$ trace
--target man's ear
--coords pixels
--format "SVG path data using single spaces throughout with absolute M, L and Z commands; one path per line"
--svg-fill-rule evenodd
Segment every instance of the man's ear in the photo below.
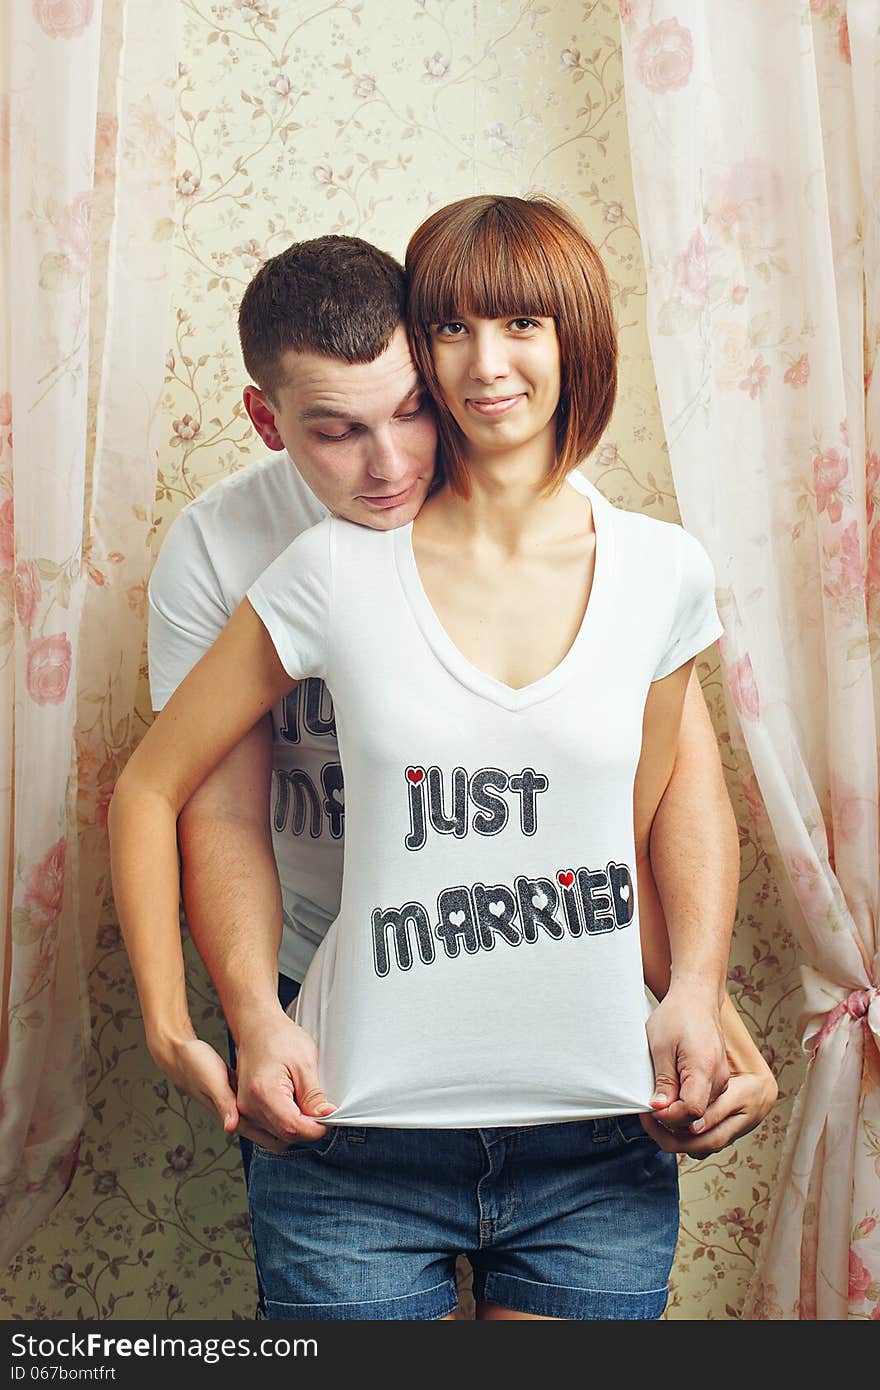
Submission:
M 279 451 L 284 449 L 285 445 L 277 429 L 275 421 L 275 410 L 270 401 L 258 387 L 249 384 L 244 388 L 243 395 L 244 406 L 251 421 L 260 438 L 270 450 Z

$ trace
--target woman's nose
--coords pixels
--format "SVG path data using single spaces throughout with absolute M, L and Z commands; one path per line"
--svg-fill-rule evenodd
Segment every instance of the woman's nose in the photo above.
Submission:
M 487 382 L 491 382 L 508 374 L 507 352 L 503 340 L 493 332 L 477 333 L 472 340 L 471 359 L 469 365 L 469 372 L 472 379 Z

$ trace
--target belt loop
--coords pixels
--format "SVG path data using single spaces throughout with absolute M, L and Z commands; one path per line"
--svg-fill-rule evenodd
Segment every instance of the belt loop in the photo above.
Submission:
M 612 1128 L 612 1119 L 609 1117 L 602 1117 L 593 1120 L 593 1134 L 592 1138 L 594 1143 L 607 1143 L 610 1141 Z

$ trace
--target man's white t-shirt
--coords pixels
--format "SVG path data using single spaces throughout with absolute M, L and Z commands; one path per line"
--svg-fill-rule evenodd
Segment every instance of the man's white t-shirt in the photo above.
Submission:
M 256 577 L 302 533 L 327 516 L 327 511 L 300 477 L 287 452 L 275 452 L 214 485 L 183 509 L 168 531 L 149 583 L 149 673 L 153 708 L 159 711 L 218 636 Z M 282 894 L 284 925 L 278 961 L 281 972 L 301 982 L 316 949 L 339 910 L 344 822 L 344 794 L 331 699 L 322 682 L 313 678 L 272 711 L 272 835 Z
M 538 1124 L 648 1110 L 653 1086 L 639 935 L 633 820 L 633 790 L 648 689 L 721 635 L 711 563 L 700 542 L 677 526 L 616 508 L 580 475 L 574 484 L 591 499 L 596 531 L 595 572 L 587 611 L 570 651 L 548 675 L 517 691 L 482 672 L 459 652 L 438 620 L 420 581 L 412 546 L 412 525 L 379 533 L 330 517 L 298 538 L 246 592 L 292 679 L 322 677 L 332 689 L 348 799 L 344 872 L 340 912 L 316 952 L 297 1001 L 295 1018 L 317 1040 L 321 1088 L 338 1107 L 329 1124 L 456 1128 Z

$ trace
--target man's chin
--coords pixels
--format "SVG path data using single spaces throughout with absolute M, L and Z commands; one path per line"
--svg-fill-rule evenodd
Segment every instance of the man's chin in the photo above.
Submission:
M 406 525 L 414 519 L 421 507 L 427 495 L 427 487 L 420 480 L 399 503 L 391 505 L 379 505 L 362 498 L 354 498 L 344 512 L 337 513 L 348 520 L 371 529 L 386 531 Z

